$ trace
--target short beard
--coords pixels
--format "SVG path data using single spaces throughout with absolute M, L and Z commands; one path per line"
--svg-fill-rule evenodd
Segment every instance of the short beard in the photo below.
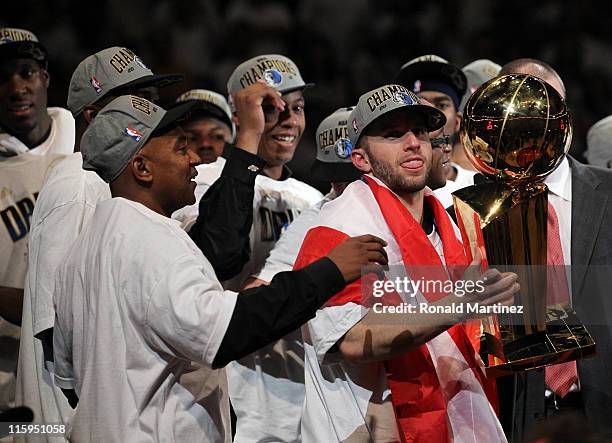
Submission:
M 388 188 L 398 195 L 417 192 L 423 189 L 426 185 L 426 181 L 432 168 L 430 168 L 422 179 L 411 181 L 402 176 L 393 173 L 387 165 L 380 162 L 370 154 L 369 156 L 369 160 L 372 170 L 373 175 L 387 185 Z

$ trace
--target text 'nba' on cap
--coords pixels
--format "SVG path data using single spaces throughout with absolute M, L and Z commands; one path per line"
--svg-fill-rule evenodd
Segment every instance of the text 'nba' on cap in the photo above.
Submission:
M 81 143 L 81 150 L 83 157 L 83 169 L 95 171 L 105 182 L 110 182 L 117 178 L 125 168 L 131 157 L 140 150 L 152 136 L 159 135 L 170 129 L 190 112 L 194 104 L 190 102 L 178 105 L 167 111 L 155 104 L 143 98 L 131 95 L 127 95 L 116 98 L 100 111 L 92 121 L 83 135 Z
M 446 117 L 442 112 L 432 106 L 424 105 L 416 95 L 403 85 L 391 84 L 374 89 L 364 94 L 360 97 L 357 105 L 351 114 L 348 130 L 349 137 L 352 144 L 356 146 L 359 138 L 365 129 L 378 118 L 392 111 L 402 109 L 420 114 L 424 119 L 427 130 L 431 132 L 441 128 L 446 122 Z
M 282 55 L 274 54 L 262 55 L 248 60 L 241 64 L 234 70 L 229 79 L 227 85 L 228 94 L 232 94 L 253 84 L 259 80 L 264 80 L 268 85 L 273 87 L 283 94 L 313 86 L 313 83 L 305 83 L 301 76 L 298 68 L 292 60 Z

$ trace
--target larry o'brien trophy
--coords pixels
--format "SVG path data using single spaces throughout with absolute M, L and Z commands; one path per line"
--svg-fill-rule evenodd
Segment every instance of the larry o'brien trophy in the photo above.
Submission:
M 572 133 L 570 117 L 564 101 L 555 89 L 545 82 L 533 76 L 518 74 L 497 77 L 483 84 L 471 97 L 465 106 L 461 127 L 461 136 L 468 158 L 489 181 L 453 192 L 455 210 L 467 255 L 471 258 L 478 247 L 486 252 L 482 263 L 501 270 L 510 268 L 519 275 L 520 294 L 515 297 L 515 306 L 522 306 L 522 313 L 497 314 L 481 321 L 477 330 L 476 345 L 491 377 L 499 376 L 590 356 L 595 353 L 595 342 L 567 304 L 547 305 L 547 236 L 548 190 L 543 181 L 562 161 L 570 145 Z

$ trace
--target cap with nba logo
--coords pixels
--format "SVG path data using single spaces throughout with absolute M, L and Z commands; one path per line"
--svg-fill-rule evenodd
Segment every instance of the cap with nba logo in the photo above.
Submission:
M 436 55 L 429 54 L 412 59 L 403 65 L 396 77 L 396 82 L 407 87 L 413 92 L 417 94 L 422 91 L 436 91 L 441 92 L 451 97 L 455 105 L 456 110 L 459 110 L 460 102 L 467 88 L 467 81 L 464 72 L 458 67 L 450 63 L 443 58 Z
M 132 90 L 151 86 L 162 87 L 179 82 L 184 78 L 180 75 L 155 75 L 142 61 L 136 54 L 126 47 L 111 47 L 100 51 L 86 58 L 79 63 L 72 76 L 69 87 L 67 105 L 74 116 L 79 115 L 86 106 L 93 104 L 112 91 L 118 96 L 121 90 L 128 94 Z
M 316 158 L 311 168 L 311 175 L 313 179 L 326 182 L 348 182 L 353 181 L 360 177 L 361 173 L 353 164 L 351 160 L 351 154 L 353 147 L 348 135 L 348 124 L 350 115 L 354 107 L 345 107 L 337 110 L 323 120 L 319 125 L 316 131 L 316 145 L 317 149 Z
M 45 69 L 47 69 L 47 58 L 48 56 L 46 48 L 39 42 L 35 34 L 27 30 L 16 28 L 0 28 L 0 60 L 19 58 L 30 58 L 36 61 Z
M 173 128 L 178 121 L 186 117 L 195 104 L 190 102 L 180 104 L 167 111 L 155 104 L 143 98 L 131 95 L 127 95 L 116 98 L 100 111 L 92 121 L 83 135 L 81 143 L 81 150 L 83 157 L 83 169 L 94 171 L 108 184 L 119 176 L 128 164 L 130 158 L 140 150 L 152 136 L 160 135 Z
M 268 85 L 273 87 L 283 94 L 313 86 L 313 83 L 305 83 L 295 63 L 287 57 L 276 54 L 262 55 L 248 60 L 239 65 L 233 72 L 230 77 L 227 84 L 228 94 L 233 94 L 253 84 L 258 80 L 264 80 Z
M 194 112 L 200 111 L 220 120 L 228 125 L 232 133 L 232 139 L 235 134 L 235 126 L 232 119 L 232 112 L 226 99 L 220 94 L 213 91 L 202 89 L 192 89 L 182 94 L 175 100 L 176 104 L 193 101 L 194 103 Z
M 367 127 L 376 120 L 386 114 L 392 111 L 402 110 L 408 112 L 419 114 L 424 118 L 425 126 L 429 133 L 443 127 L 446 122 L 446 117 L 441 111 L 431 106 L 423 104 L 419 98 L 405 86 L 393 84 L 383 86 L 365 93 L 360 97 L 357 105 L 350 115 L 350 120 L 348 130 L 349 138 L 353 146 L 356 146 L 360 136 Z

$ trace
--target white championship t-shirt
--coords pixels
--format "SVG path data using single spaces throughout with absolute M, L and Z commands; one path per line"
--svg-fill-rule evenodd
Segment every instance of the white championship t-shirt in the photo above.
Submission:
M 16 399 L 17 404 L 28 406 L 35 414 L 35 423 L 67 423 L 72 411 L 63 393 L 53 382 L 53 362 L 45 362 L 41 341 L 34 337 L 41 332 L 54 326 L 55 315 L 53 304 L 53 294 L 56 272 L 70 247 L 91 217 L 98 202 L 112 198 L 109 187 L 95 172 L 82 170 L 82 153 L 75 153 L 63 159 L 50 171 L 39 195 L 33 212 L 29 237 L 29 259 L 24 296 L 24 304 L 17 380 Z M 36 438 L 38 442 L 41 436 L 24 435 L 25 440 Z M 53 437 L 47 437 L 47 441 L 54 441 Z
M 34 204 L 41 188 L 47 171 L 57 162 L 60 157 L 73 152 L 75 132 L 74 120 L 67 110 L 60 108 L 47 108 L 51 119 L 51 130 L 46 140 L 35 148 L 30 149 L 15 137 L 0 130 L 0 286 L 24 288 L 25 277 L 27 268 L 27 253 L 28 233 Z M 20 328 L 0 318 L 0 337 L 5 341 L 0 356 L 0 410 L 5 409 L 13 404 L 15 396 L 15 374 L 19 344 Z
M 79 401 L 70 425 L 70 439 L 81 442 L 96 441 L 134 442 L 138 441 L 225 442 L 230 440 L 229 424 L 222 372 L 210 369 L 232 315 L 238 294 L 223 289 L 215 276 L 213 268 L 177 221 L 163 216 L 138 203 L 121 198 L 114 198 L 98 204 L 91 220 L 74 243 L 59 269 L 54 296 L 57 319 L 54 328 L 55 380 L 60 387 L 75 390 Z M 191 361 L 201 363 L 200 367 L 192 365 Z M 198 377 L 189 377 L 197 370 Z M 210 382 L 219 376 L 219 383 Z
M 297 378 L 303 380 L 301 345 L 296 354 L 292 348 L 294 340 L 287 341 L 281 340 L 228 365 L 230 396 L 237 418 L 237 426 L 235 438 L 236 443 L 260 441 L 295 441 L 299 434 L 299 415 L 295 415 L 294 394 L 303 392 L 303 386 L 292 381 Z M 301 211 L 320 201 L 324 197 L 319 191 L 296 179 L 274 180 L 266 176 L 258 175 L 255 182 L 254 221 L 250 234 L 251 256 L 240 275 L 224 283 L 224 287 L 234 290 L 240 290 L 248 277 L 258 274 L 266 259 L 280 237 Z

